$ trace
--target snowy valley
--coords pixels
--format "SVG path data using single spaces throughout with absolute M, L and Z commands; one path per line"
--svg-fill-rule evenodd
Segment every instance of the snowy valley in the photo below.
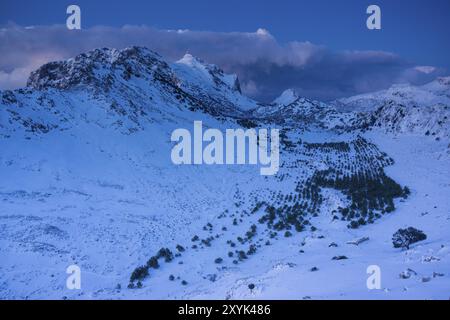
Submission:
M 397 85 L 387 90 L 326 103 L 299 96 L 290 88 L 272 103 L 259 103 L 242 94 L 238 78 L 187 54 L 177 62 L 169 62 L 153 51 L 140 47 L 122 49 L 98 49 L 65 61 L 48 63 L 31 74 L 26 88 L 0 93 L 0 299 L 450 299 L 450 78 L 439 78 L 425 86 Z M 280 169 L 275 176 L 261 176 L 257 167 L 244 165 L 174 165 L 171 160 L 171 133 L 178 128 L 191 128 L 195 121 L 202 121 L 205 128 L 275 128 L 281 131 Z M 428 237 L 406 249 L 393 248 L 392 236 L 399 228 L 414 227 L 423 231 Z M 68 290 L 66 268 L 71 265 L 80 266 L 82 278 L 80 290 Z M 369 290 L 367 268 L 374 265 L 381 269 L 381 289 Z

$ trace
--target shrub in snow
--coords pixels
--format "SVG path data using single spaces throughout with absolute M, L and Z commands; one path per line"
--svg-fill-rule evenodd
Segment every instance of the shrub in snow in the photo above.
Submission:
M 247 250 L 247 255 L 251 255 L 255 254 L 257 250 L 255 245 L 251 244 L 253 245 L 250 245 L 248 252 Z
M 130 282 L 134 282 L 135 280 L 139 280 L 143 279 L 149 275 L 148 271 L 148 267 L 144 266 L 139 266 L 141 267 L 137 267 L 132 273 L 130 277 Z
M 158 269 L 159 267 L 158 259 L 154 256 L 150 258 L 147 263 L 147 266 L 151 268 Z
M 164 258 L 166 262 L 169 262 L 173 260 L 173 253 L 167 248 L 161 248 L 158 253 L 156 257 L 159 258 Z
M 239 261 L 240 259 L 241 261 L 248 258 L 247 257 L 247 256 L 245 252 L 241 250 L 241 251 L 238 252 Z
M 418 242 L 427 239 L 427 237 L 423 231 L 416 229 L 412 227 L 410 227 L 406 229 L 400 229 L 396 232 L 394 234 L 392 239 L 394 248 L 404 248 L 409 249 L 410 245 Z

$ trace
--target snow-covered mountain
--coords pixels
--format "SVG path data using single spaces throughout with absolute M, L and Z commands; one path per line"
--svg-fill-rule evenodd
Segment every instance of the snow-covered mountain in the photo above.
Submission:
M 371 94 L 366 94 L 339 100 L 332 103 L 335 108 L 347 115 L 347 126 L 351 128 L 361 128 L 365 130 L 373 128 L 379 128 L 387 132 L 396 133 L 410 133 L 429 136 L 438 139 L 444 139 L 448 140 L 450 136 L 450 77 L 441 77 L 423 86 L 401 85 L 395 85 L 389 89 Z
M 284 92 L 270 104 L 261 104 L 254 110 L 252 110 L 251 116 L 263 121 L 267 121 L 293 127 L 299 129 L 307 129 L 313 127 L 331 128 L 340 125 L 348 124 L 345 120 L 348 116 L 336 110 L 336 108 L 328 104 L 299 96 L 293 89 L 289 89 Z
M 241 94 L 238 78 L 187 54 L 177 62 L 168 62 L 156 53 L 141 47 L 122 49 L 97 49 L 69 60 L 46 64 L 31 74 L 26 88 L 0 93 L 0 298 L 113 299 L 129 298 L 168 299 L 220 298 L 227 299 L 433 298 L 448 299 L 450 286 L 449 185 L 448 122 L 433 121 L 447 116 L 448 103 L 415 106 L 386 101 L 367 112 L 342 111 L 336 106 L 300 97 L 291 89 L 270 104 L 260 104 Z M 174 165 L 171 161 L 171 133 L 178 128 L 192 129 L 193 122 L 201 120 L 205 128 L 277 128 L 281 130 L 280 170 L 276 176 L 261 176 L 257 167 L 248 165 Z M 402 251 L 392 246 L 391 236 L 398 228 L 415 226 L 427 233 L 427 240 Z M 82 290 L 68 290 L 66 268 L 74 264 L 82 269 Z M 369 265 L 378 265 L 382 271 L 382 290 L 367 290 L 367 270 Z M 444 95 L 440 81 L 424 87 Z M 429 135 L 416 133 L 430 129 Z
M 130 91 L 147 94 L 155 94 L 158 90 L 158 95 L 162 95 L 164 100 L 168 100 L 195 110 L 199 109 L 212 114 L 228 114 L 237 115 L 242 111 L 235 106 L 246 108 L 253 108 L 255 103 L 249 99 L 241 95 L 239 81 L 236 75 L 226 75 L 222 70 L 215 66 L 203 63 L 187 54 L 180 60 L 172 64 L 165 61 L 156 53 L 141 47 L 132 47 L 120 51 L 113 49 L 99 49 L 80 55 L 67 61 L 48 63 L 31 74 L 26 87 L 34 89 L 47 89 L 51 88 L 67 90 L 82 87 L 87 88 L 94 93 L 106 93 L 112 91 L 121 93 Z
M 374 111 L 381 106 L 387 103 L 394 103 L 408 107 L 431 107 L 435 105 L 450 105 L 450 77 L 442 77 L 422 86 L 415 86 L 408 84 L 397 84 L 386 90 L 379 91 L 374 93 L 363 94 L 347 98 L 337 100 L 331 103 L 342 111 L 356 111 L 361 112 Z

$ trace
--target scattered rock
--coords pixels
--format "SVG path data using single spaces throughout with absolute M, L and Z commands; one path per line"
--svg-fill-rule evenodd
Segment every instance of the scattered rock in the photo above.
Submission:
M 409 279 L 411 277 L 411 273 L 407 270 L 404 271 L 399 274 L 400 279 Z
M 347 242 L 347 244 L 348 244 L 359 246 L 358 245 L 369 240 L 369 237 L 364 237 L 360 238 L 353 240 Z
M 341 256 L 335 256 L 331 259 L 334 260 L 345 260 L 349 258 L 343 255 L 339 255 Z
M 431 280 L 431 277 L 422 277 L 421 281 L 425 283 L 428 282 L 432 281 Z
M 440 261 L 440 258 L 439 258 L 432 256 L 423 256 L 422 258 L 422 262 L 427 262 Z
M 433 278 L 439 277 L 443 277 L 445 275 L 442 273 L 433 272 Z
M 207 279 L 212 282 L 215 282 L 217 279 L 217 274 L 209 274 L 206 276 L 206 280 Z

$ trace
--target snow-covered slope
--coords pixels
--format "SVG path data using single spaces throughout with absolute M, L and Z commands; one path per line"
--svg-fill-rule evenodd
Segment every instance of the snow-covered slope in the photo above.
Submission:
M 388 103 L 378 109 L 370 115 L 371 119 L 374 119 L 373 126 L 382 128 L 386 131 L 396 133 L 413 133 L 432 137 L 438 140 L 441 139 L 450 140 L 450 106 L 441 104 L 424 107 L 417 107 L 419 106 L 409 107 L 393 103 Z
M 327 104 L 300 97 L 290 90 L 270 105 L 260 105 L 240 93 L 237 78 L 188 55 L 174 63 L 167 62 L 157 54 L 145 48 L 133 47 L 124 50 L 102 49 L 92 51 L 68 60 L 44 65 L 30 76 L 27 89 L 0 92 L 0 278 L 0 298 L 27 299 L 93 299 L 128 298 L 167 299 L 220 298 L 229 299 L 421 298 L 448 299 L 450 281 L 449 186 L 446 180 L 450 166 L 447 140 L 436 141 L 430 137 L 411 135 L 405 116 L 398 121 L 395 113 L 384 120 L 401 126 L 398 136 L 378 130 L 375 120 L 362 134 L 361 120 L 369 121 L 368 114 L 342 113 Z M 260 176 L 258 167 L 247 165 L 216 166 L 198 165 L 175 166 L 171 161 L 171 133 L 178 128 L 191 129 L 195 120 L 202 120 L 204 127 L 222 130 L 250 124 L 256 127 L 281 129 L 281 168 L 276 176 Z M 427 240 L 403 251 L 392 247 L 391 236 L 395 230 L 409 226 L 420 228 L 428 235 Z M 382 269 L 382 289 L 368 291 L 366 284 L 368 266 L 376 264 Z M 82 290 L 68 290 L 66 268 L 74 264 L 81 268 Z M 358 246 L 350 243 L 362 236 L 370 239 Z M 410 274 L 408 280 L 398 277 L 405 272 Z

